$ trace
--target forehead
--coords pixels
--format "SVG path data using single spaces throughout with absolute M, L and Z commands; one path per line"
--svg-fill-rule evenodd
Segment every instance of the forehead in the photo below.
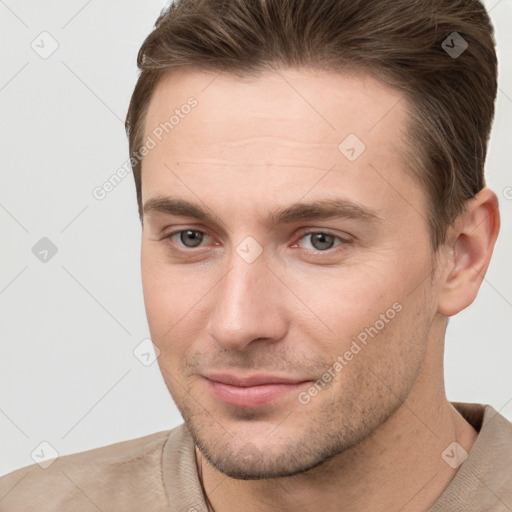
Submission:
M 161 123 L 168 121 L 175 110 L 186 104 L 190 97 L 194 97 L 198 103 L 191 120 L 173 128 L 173 135 L 188 134 L 187 125 L 205 139 L 224 140 L 229 133 L 241 140 L 244 136 L 273 135 L 282 139 L 285 134 L 279 131 L 282 125 L 293 125 L 293 138 L 305 144 L 326 144 L 339 143 L 344 134 L 354 133 L 367 140 L 377 142 L 379 133 L 378 127 L 387 117 L 386 130 L 390 137 L 398 135 L 407 118 L 402 93 L 363 73 L 339 74 L 305 68 L 301 70 L 287 69 L 263 72 L 252 76 L 238 77 L 223 73 L 194 72 L 182 70 L 167 74 L 158 84 L 151 100 L 146 118 L 145 131 L 147 135 Z M 201 123 L 194 123 L 193 117 L 200 118 Z M 394 132 L 389 133 L 390 126 Z
M 300 70 L 282 69 L 242 78 L 227 74 L 184 70 L 167 74 L 157 86 L 149 106 L 145 122 L 145 138 L 155 138 L 156 145 L 144 159 L 142 169 L 142 194 L 144 200 L 163 192 L 174 192 L 178 188 L 190 196 L 183 186 L 185 177 L 192 192 L 210 193 L 213 189 L 218 199 L 233 200 L 233 192 L 250 202 L 252 197 L 275 197 L 288 193 L 291 201 L 309 190 L 310 200 L 336 189 L 360 197 L 354 198 L 359 202 L 396 202 L 397 196 L 407 194 L 420 209 L 424 202 L 421 191 L 407 171 L 403 151 L 407 125 L 407 102 L 400 92 L 366 74 L 343 74 L 307 69 Z

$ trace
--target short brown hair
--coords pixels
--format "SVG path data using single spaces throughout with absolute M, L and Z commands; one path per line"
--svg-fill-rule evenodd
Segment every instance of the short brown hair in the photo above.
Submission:
M 252 74 L 278 67 L 306 67 L 336 71 L 363 70 L 404 92 L 409 109 L 408 145 L 409 167 L 425 189 L 430 201 L 428 216 L 432 246 L 436 248 L 445 241 L 446 229 L 463 210 L 464 203 L 484 187 L 484 166 L 497 89 L 497 63 L 493 27 L 484 6 L 478 0 L 177 0 L 162 12 L 153 31 L 142 44 L 137 59 L 140 75 L 132 96 L 126 122 L 130 153 L 138 152 L 143 142 L 145 117 L 152 94 L 161 77 L 170 70 L 186 68 L 230 73 L 236 75 Z M 141 214 L 141 161 L 131 158 Z M 462 49 L 467 42 L 467 48 L 460 56 L 449 53 L 451 47 Z

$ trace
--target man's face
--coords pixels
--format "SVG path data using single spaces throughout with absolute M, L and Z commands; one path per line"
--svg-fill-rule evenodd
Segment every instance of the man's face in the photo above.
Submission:
M 421 188 L 409 175 L 403 153 L 407 114 L 400 93 L 367 76 L 349 76 L 327 73 L 323 76 L 307 71 L 281 70 L 246 79 L 188 71 L 172 74 L 160 83 L 150 103 L 144 132 L 158 143 L 143 160 L 142 199 L 145 207 L 142 243 L 142 269 L 145 300 L 152 340 L 161 352 L 159 363 L 166 383 L 198 446 L 211 463 L 231 477 L 254 478 L 290 475 L 315 466 L 361 441 L 391 416 L 413 389 L 418 397 L 419 376 L 424 368 L 433 319 L 436 315 L 436 289 L 431 278 L 432 257 L 426 220 L 427 199 Z M 196 216 L 175 201 L 186 202 L 207 213 L 208 217 Z M 337 215 L 322 216 L 323 208 L 305 205 L 336 206 Z M 172 130 L 162 136 L 162 125 L 175 113 Z M 194 108 L 181 108 L 193 96 Z

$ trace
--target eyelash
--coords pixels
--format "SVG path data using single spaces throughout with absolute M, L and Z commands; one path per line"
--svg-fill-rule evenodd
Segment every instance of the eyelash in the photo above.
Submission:
M 310 230 L 302 233 L 298 240 L 294 243 L 292 247 L 298 247 L 298 249 L 317 255 L 330 254 L 337 250 L 342 250 L 341 247 L 347 245 L 350 241 L 338 235 L 333 234 L 328 231 L 314 230 Z M 316 234 L 321 234 L 331 236 L 340 241 L 339 243 L 330 248 L 325 250 L 305 249 L 298 246 L 299 241 L 307 237 Z M 183 253 L 189 253 L 200 250 L 203 246 L 198 246 L 197 248 L 182 246 L 184 248 L 176 248 L 172 240 L 173 237 L 182 233 L 189 231 L 201 234 L 208 237 L 209 235 L 202 231 L 195 229 L 181 229 L 164 236 L 161 240 L 165 240 L 173 245 L 173 250 Z

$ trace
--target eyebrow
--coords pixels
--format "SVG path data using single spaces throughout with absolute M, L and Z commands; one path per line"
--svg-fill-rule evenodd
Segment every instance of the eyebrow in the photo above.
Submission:
M 342 218 L 366 221 L 373 221 L 381 219 L 376 212 L 351 201 L 339 198 L 332 198 L 303 203 L 296 203 L 289 206 L 279 208 L 269 214 L 266 220 L 268 225 L 272 226 L 300 221 Z M 195 204 L 185 200 L 160 196 L 149 200 L 144 203 L 143 210 L 143 215 L 149 215 L 154 213 L 175 216 L 191 217 L 203 222 L 212 223 L 218 222 L 218 218 L 202 205 Z

